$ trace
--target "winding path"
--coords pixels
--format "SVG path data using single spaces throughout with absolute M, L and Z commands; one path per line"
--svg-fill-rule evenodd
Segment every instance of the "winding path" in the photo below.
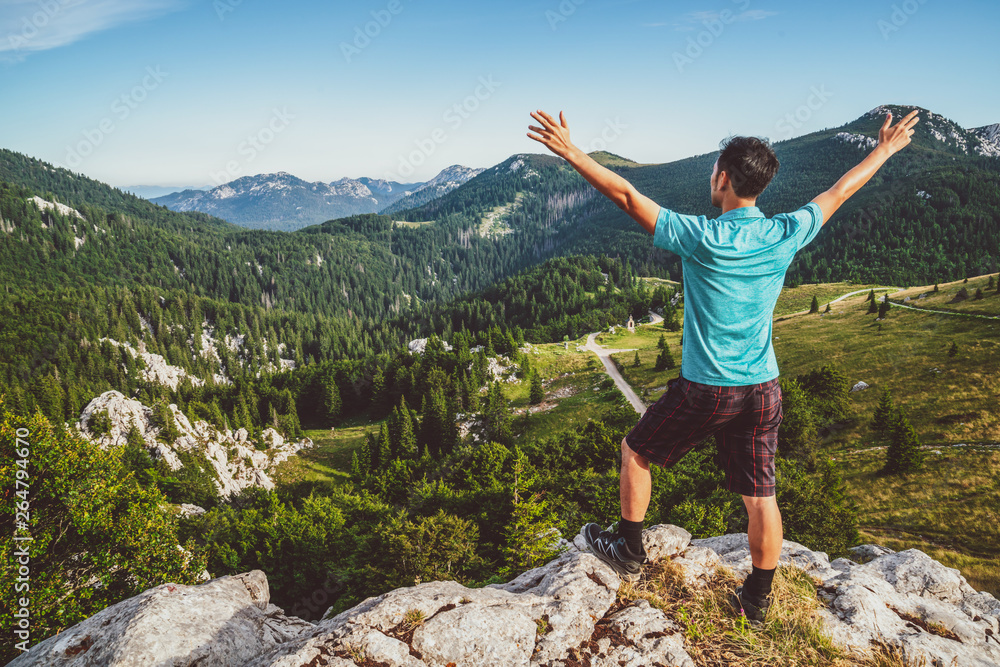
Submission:
M 622 376 L 610 356 L 615 353 L 633 351 L 628 349 L 607 349 L 597 344 L 595 339 L 599 332 L 595 332 L 588 335 L 587 342 L 584 348 L 595 353 L 601 361 L 608 375 L 612 378 L 619 389 L 640 416 L 645 412 L 646 406 Z
M 939 310 L 923 307 L 918 307 L 891 300 L 890 298 L 889 302 L 892 307 L 898 307 L 917 311 L 937 314 L 954 315 L 991 320 L 1000 320 L 999 316 L 989 316 L 970 313 L 966 313 L 955 311 L 949 311 Z
M 852 296 L 870 292 L 873 288 L 869 287 L 864 289 L 855 291 L 842 295 L 827 303 L 831 304 L 836 303 Z M 784 318 L 804 314 L 809 314 L 810 310 L 806 309 L 792 313 L 781 315 L 776 317 Z M 881 291 L 885 290 L 887 294 L 889 290 L 899 291 L 899 287 L 886 287 L 884 288 L 874 288 Z

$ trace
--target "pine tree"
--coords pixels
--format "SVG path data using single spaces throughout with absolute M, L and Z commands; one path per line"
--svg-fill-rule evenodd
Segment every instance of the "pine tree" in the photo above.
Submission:
M 831 305 L 832 304 L 828 303 L 825 308 L 824 313 L 828 313 L 831 312 Z
M 781 457 L 802 461 L 808 464 L 814 462 L 818 435 L 817 417 L 812 407 L 812 400 L 798 381 L 792 378 L 782 378 L 781 383 L 783 418 L 778 445 L 778 453 Z
M 939 285 L 935 283 L 933 292 L 938 293 L 939 291 Z
M 508 408 L 507 400 L 504 396 L 499 382 L 490 383 L 487 395 L 486 404 L 483 414 L 487 433 L 487 439 L 507 446 L 512 440 L 512 420 Z
M 386 406 L 386 384 L 384 372 L 381 366 L 377 366 L 372 378 L 372 406 L 376 413 L 381 415 Z
M 814 295 L 812 299 L 810 308 L 809 312 L 810 314 L 819 312 L 819 305 L 817 297 Z
M 994 289 L 995 287 L 995 282 L 994 278 L 991 274 L 989 277 L 987 289 Z
M 662 350 L 667 344 L 666 342 L 665 335 L 661 334 L 657 344 L 657 348 Z
M 505 543 L 503 554 L 512 575 L 541 565 L 555 557 L 559 552 L 559 540 L 558 519 L 556 514 L 539 493 L 515 503 L 510 520 L 505 529 Z
M 433 390 L 428 394 L 424 395 L 422 403 L 422 418 L 420 426 L 420 438 L 417 444 L 428 448 L 432 456 L 436 458 L 442 454 L 442 445 L 445 438 L 445 431 L 446 407 L 444 397 L 440 390 Z
M 640 367 L 641 365 L 641 361 L 640 359 L 638 350 L 636 350 L 633 362 L 633 367 Z
M 982 288 L 977 288 L 975 293 L 974 296 L 974 300 L 981 300 L 983 297 L 983 293 Z
M 866 300 L 866 301 L 873 302 L 876 300 L 874 289 L 872 288 Z
M 350 475 L 352 480 L 356 483 L 360 483 L 364 480 L 365 472 L 362 468 L 358 450 L 355 450 L 352 454 L 350 468 Z M 367 448 L 363 443 L 362 447 Z
M 877 302 L 873 298 L 869 303 L 867 314 L 876 314 L 878 311 L 878 306 Z
M 373 448 L 372 455 L 371 472 L 385 470 L 388 466 L 391 459 L 391 444 L 388 429 L 385 422 L 383 422 Z
M 417 427 L 412 413 L 408 407 L 405 397 L 401 397 L 400 404 L 393 411 L 389 420 L 390 436 L 393 457 L 400 457 L 410 459 L 417 458 L 419 450 L 416 437 Z
M 542 381 L 540 374 L 537 371 L 532 374 L 529 396 L 529 402 L 532 404 L 540 404 L 544 399 L 544 391 Z
M 341 394 L 334 378 L 328 377 L 323 381 L 324 404 L 324 408 L 326 412 L 326 418 L 331 422 L 336 423 L 340 415 L 342 407 Z
M 920 448 L 920 443 L 915 430 L 901 410 L 896 410 L 891 425 L 889 444 L 886 451 L 886 461 L 882 471 L 886 474 L 905 474 L 919 470 L 923 465 L 923 453 Z
M 653 369 L 657 371 L 669 370 L 675 368 L 675 362 L 668 345 L 666 343 L 658 355 Z
M 885 300 L 879 303 L 878 312 L 878 318 L 883 319 L 885 318 L 891 306 L 889 300 Z
M 883 388 L 880 397 L 879 402 L 876 407 L 869 426 L 875 437 L 876 441 L 880 442 L 884 441 L 888 438 L 895 409 L 890 390 L 887 388 Z

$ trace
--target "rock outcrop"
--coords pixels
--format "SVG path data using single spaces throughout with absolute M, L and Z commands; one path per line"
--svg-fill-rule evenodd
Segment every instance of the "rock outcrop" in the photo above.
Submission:
M 620 580 L 605 564 L 583 549 L 580 537 L 558 558 L 507 583 L 472 590 L 450 580 L 394 590 L 316 624 L 288 617 L 269 602 L 266 578 L 257 571 L 196 586 L 163 585 L 111 607 L 36 646 L 10 663 L 11 667 L 44 666 L 54 667 L 209 664 L 219 666 L 278 667 L 387 665 L 391 667 L 561 665 L 568 659 L 595 667 L 694 666 L 685 648 L 684 629 L 642 599 L 624 606 L 616 599 Z M 874 641 L 903 648 L 909 657 L 924 656 L 930 664 L 984 667 L 1000 664 L 999 602 L 989 594 L 974 591 L 959 574 L 913 549 L 899 553 L 869 544 L 854 549 L 855 560 L 837 559 L 831 563 L 825 554 L 785 541 L 780 562 L 810 573 L 827 605 L 819 612 L 834 643 L 860 654 Z M 669 558 L 681 565 L 688 582 L 696 586 L 722 565 L 741 573 L 750 569 L 748 542 L 745 533 L 692 541 L 688 532 L 674 526 L 655 526 L 643 534 L 647 552 L 652 560 Z
M 161 429 L 152 422 L 152 409 L 133 399 L 129 399 L 119 392 L 110 390 L 93 399 L 84 409 L 76 426 L 78 432 L 105 448 L 125 445 L 132 424 L 136 425 L 152 455 L 163 459 L 173 471 L 182 467 L 177 451 L 192 451 L 202 453 L 211 465 L 215 483 L 220 495 L 227 497 L 249 487 L 275 488 L 268 473 L 290 456 L 314 445 L 309 438 L 298 441 L 287 441 L 274 429 L 269 428 L 262 431 L 263 451 L 254 445 L 245 429 L 231 430 L 220 430 L 200 419 L 193 423 L 173 404 L 168 405 L 180 436 L 168 445 L 157 439 Z M 94 414 L 106 411 L 110 425 L 107 432 L 97 435 L 91 433 L 90 422 Z

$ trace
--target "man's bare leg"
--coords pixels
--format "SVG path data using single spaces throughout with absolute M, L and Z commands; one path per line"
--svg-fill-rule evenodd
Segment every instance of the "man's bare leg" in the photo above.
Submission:
M 782 545 L 783 536 L 781 518 L 775 496 L 763 497 L 743 496 L 749 519 L 748 535 L 752 560 L 753 565 L 761 569 L 768 570 L 774 569 L 778 562 Z
M 649 468 L 649 461 L 634 451 L 623 438 L 621 443 L 622 461 L 620 476 L 620 494 L 622 518 L 628 521 L 643 522 L 650 501 L 651 491 L 651 474 Z

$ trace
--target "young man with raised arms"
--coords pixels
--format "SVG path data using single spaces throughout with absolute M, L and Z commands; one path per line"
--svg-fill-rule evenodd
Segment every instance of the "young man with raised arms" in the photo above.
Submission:
M 681 256 L 685 291 L 681 373 L 623 440 L 620 480 L 621 518 L 613 532 L 594 524 L 585 525 L 582 531 L 591 550 L 625 579 L 635 581 L 646 558 L 641 531 L 651 495 L 650 462 L 667 468 L 708 437 L 715 435 L 728 489 L 741 495 L 748 513 L 748 535 L 753 567 L 743 585 L 735 590 L 730 603 L 752 621 L 763 621 L 768 608 L 771 584 L 782 546 L 781 516 L 775 498 L 774 460 L 782 411 L 778 369 L 771 342 L 773 310 L 784 281 L 785 272 L 797 251 L 813 240 L 824 223 L 896 153 L 910 143 L 918 117 L 915 109 L 894 126 L 888 112 L 873 151 L 826 191 L 795 212 L 766 217 L 754 203 L 780 168 L 769 142 L 753 137 L 732 137 L 724 141 L 710 178 L 711 204 L 723 210 L 718 218 L 681 214 L 656 204 L 616 173 L 602 166 L 571 143 L 568 125 L 562 111 L 558 121 L 540 109 L 530 114 L 540 125 L 529 125 L 529 136 L 566 160 L 592 185 L 653 235 L 653 245 Z

